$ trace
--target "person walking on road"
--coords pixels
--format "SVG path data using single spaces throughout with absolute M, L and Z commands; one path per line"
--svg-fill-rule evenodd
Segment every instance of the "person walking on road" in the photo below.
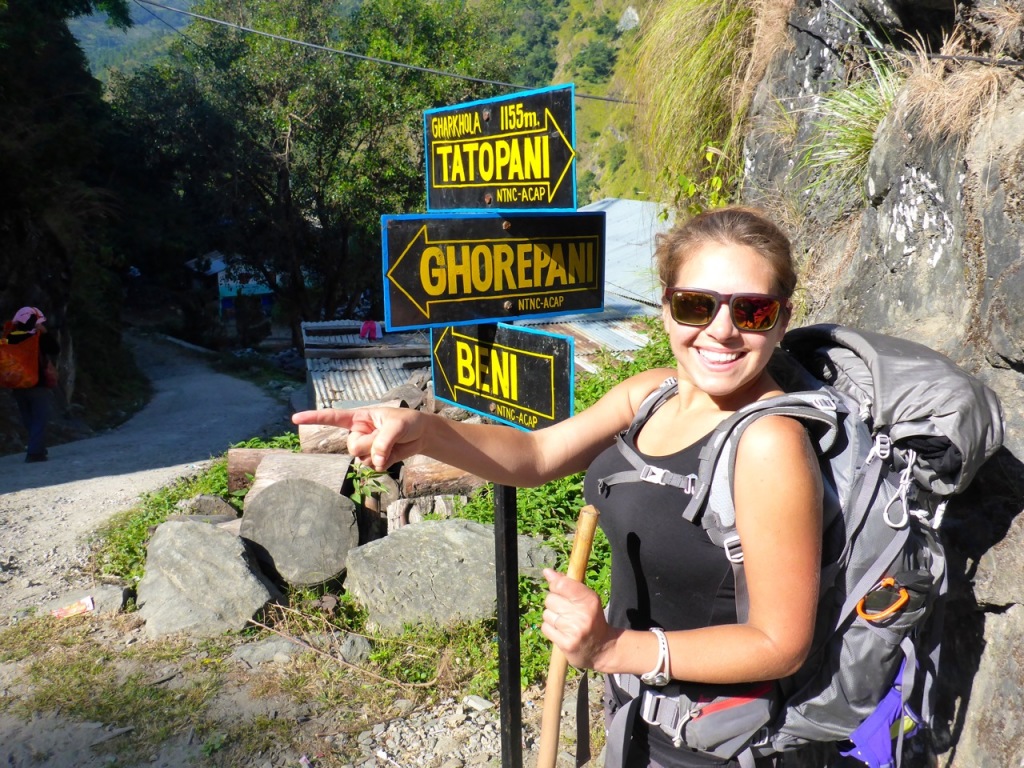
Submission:
M 5 336 L 8 344 L 14 345 L 38 342 L 38 375 L 34 385 L 10 389 L 17 405 L 22 423 L 27 433 L 26 462 L 31 463 L 49 460 L 46 445 L 46 430 L 52 408 L 53 390 L 57 386 L 55 359 L 59 351 L 59 344 L 51 333 L 47 332 L 45 315 L 37 307 L 25 306 L 18 310 L 10 321 L 5 324 Z

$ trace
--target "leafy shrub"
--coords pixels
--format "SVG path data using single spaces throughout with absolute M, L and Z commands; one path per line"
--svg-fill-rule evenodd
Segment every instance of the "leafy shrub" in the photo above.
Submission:
M 617 50 L 605 41 L 598 39 L 588 44 L 575 58 L 573 64 L 575 70 L 584 78 L 593 82 L 604 82 L 610 77 L 614 69 L 617 57 Z

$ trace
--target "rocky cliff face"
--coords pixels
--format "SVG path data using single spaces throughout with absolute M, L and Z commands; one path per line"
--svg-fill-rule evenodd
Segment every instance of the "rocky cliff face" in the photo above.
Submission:
M 842 0 L 838 3 L 797 0 L 789 20 L 790 47 L 775 57 L 755 99 L 745 155 L 745 199 L 786 217 L 804 260 L 806 322 L 839 322 L 914 339 L 940 350 L 987 383 L 1002 399 L 1007 426 L 1005 448 L 985 466 L 969 490 L 951 504 L 946 532 L 953 562 L 939 705 L 950 730 L 934 738 L 939 765 L 968 768 L 1021 765 L 1024 760 L 1024 655 L 1019 638 L 1024 634 L 1024 519 L 1019 513 L 1024 503 L 1024 394 L 1020 391 L 1024 369 L 1024 257 L 1024 87 L 1018 65 L 1003 63 L 997 72 L 976 72 L 994 83 L 963 131 L 936 131 L 906 106 L 915 81 L 908 79 L 891 112 L 881 123 L 857 195 L 845 202 L 809 191 L 809 179 L 795 170 L 813 129 L 814 109 L 822 94 L 842 86 L 871 35 L 898 48 L 912 34 L 937 51 L 945 35 L 959 25 L 969 54 L 1020 60 L 1022 11 L 1011 2 L 897 2 L 893 0 Z M 943 77 L 988 65 L 972 61 L 931 60 Z M 789 114 L 789 138 L 779 138 L 779 109 Z

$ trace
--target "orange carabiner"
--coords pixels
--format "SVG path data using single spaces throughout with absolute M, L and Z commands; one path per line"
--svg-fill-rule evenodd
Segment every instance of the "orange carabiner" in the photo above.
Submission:
M 905 606 L 909 600 L 909 594 L 906 588 L 897 584 L 894 578 L 886 577 L 874 588 L 857 603 L 857 612 L 860 617 L 869 622 L 876 623 L 884 620 L 895 614 Z M 887 589 L 894 590 L 898 588 L 898 593 L 893 602 L 880 611 L 869 611 L 865 603 L 869 596 L 876 591 Z

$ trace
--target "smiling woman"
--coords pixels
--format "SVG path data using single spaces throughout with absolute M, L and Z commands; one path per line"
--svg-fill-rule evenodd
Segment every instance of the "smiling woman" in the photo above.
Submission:
M 751 610 L 742 621 L 736 614 L 732 566 L 699 523 L 680 519 L 679 487 L 658 484 L 657 478 L 692 474 L 715 427 L 741 407 L 782 392 L 765 367 L 789 322 L 789 298 L 796 284 L 788 239 L 770 220 L 748 208 L 728 208 L 702 214 L 659 237 L 656 257 L 663 286 L 689 286 L 667 291 L 662 315 L 676 366 L 644 371 L 623 381 L 588 408 L 570 418 L 531 433 L 496 424 L 466 424 L 407 409 L 319 410 L 295 414 L 295 424 L 329 424 L 349 429 L 348 447 L 353 456 L 380 471 L 419 452 L 507 486 L 528 487 L 586 470 L 585 500 L 596 507 L 612 550 L 611 597 L 606 613 L 596 592 L 562 574 L 546 570 L 549 588 L 542 630 L 574 667 L 606 672 L 611 730 L 621 735 L 611 765 L 680 767 L 739 765 L 723 752 L 705 753 L 676 745 L 662 730 L 631 716 L 638 686 L 685 686 L 691 695 L 705 699 L 731 690 L 767 710 L 772 681 L 792 673 L 805 659 L 812 637 L 818 592 L 821 528 L 821 477 L 804 426 L 787 416 L 767 416 L 746 429 L 738 447 L 733 484 Z M 618 438 L 630 442 L 652 471 L 638 482 L 610 482 L 635 470 L 615 444 Z M 648 398 L 666 392 L 665 381 L 673 386 L 654 408 Z M 774 598 L 782 592 L 789 597 L 783 606 Z

